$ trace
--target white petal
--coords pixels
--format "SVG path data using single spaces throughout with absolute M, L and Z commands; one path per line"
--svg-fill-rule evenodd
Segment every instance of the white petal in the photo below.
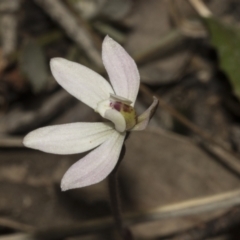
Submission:
M 139 73 L 135 62 L 124 49 L 124 48 L 112 39 L 110 37 L 106 36 L 103 42 L 102 51 L 102 56 L 104 65 L 107 71 L 112 85 L 116 94 L 120 96 L 128 99 L 133 102 L 133 106 L 134 104 L 139 90 L 140 78 Z
M 130 130 L 133 131 L 139 131 L 144 130 L 147 126 L 149 122 L 157 107 L 159 101 L 158 100 L 156 97 L 153 97 L 153 102 L 149 108 L 142 114 L 138 117 L 137 121 L 138 123 Z
M 70 124 L 57 125 L 40 128 L 29 133 L 23 140 L 23 144 L 27 147 L 39 150 L 50 153 L 59 154 L 72 154 L 84 152 L 94 148 L 102 143 L 115 131 L 112 125 L 104 123 L 72 123 Z
M 63 191 L 70 189 L 83 187 L 97 183 L 105 179 L 114 168 L 118 160 L 122 147 L 125 136 L 125 133 L 121 134 L 115 131 L 108 140 L 104 142 L 101 146 L 92 151 L 84 157 L 70 167 L 63 177 L 61 184 L 61 187 Z
M 53 58 L 50 62 L 51 71 L 54 77 L 59 84 L 71 94 L 89 106 L 94 109 L 96 108 L 98 102 L 109 98 L 110 93 L 114 93 L 110 85 L 102 76 L 88 68 L 80 64 L 73 62 L 67 60 L 62 58 Z

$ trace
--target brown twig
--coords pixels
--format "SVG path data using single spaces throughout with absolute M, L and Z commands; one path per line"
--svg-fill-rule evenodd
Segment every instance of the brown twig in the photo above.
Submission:
M 214 149 L 216 154 L 219 154 L 225 164 L 240 176 L 240 167 L 239 156 L 234 152 L 230 149 L 214 138 L 207 132 L 196 125 L 184 116 L 171 106 L 164 101 L 160 96 L 158 96 L 154 93 L 147 87 L 145 85 L 141 84 L 140 89 L 143 93 L 151 97 L 154 95 L 158 98 L 159 102 L 159 106 L 170 114 L 181 123 L 202 139 L 206 141 L 210 144 L 210 148 Z
M 57 22 L 65 31 L 70 38 L 79 46 L 84 50 L 89 58 L 96 66 L 97 67 L 101 69 L 102 67 L 102 61 L 100 56 L 100 52 L 98 50 L 91 34 L 88 30 L 85 25 L 77 19 L 61 1 L 49 0 L 35 0 L 36 3 L 40 6 L 49 14 L 51 18 Z
M 181 2 L 175 0 L 171 0 L 169 1 L 168 2 L 169 8 L 169 13 L 173 21 L 175 26 L 180 30 L 181 30 L 182 34 L 192 38 L 202 38 L 207 36 L 207 32 L 205 27 L 203 26 L 202 21 L 198 20 L 200 21 L 193 20 L 195 21 L 191 21 L 188 16 L 186 16 L 180 11 L 181 7 L 180 8 Z
M 23 146 L 22 142 L 23 138 L 21 137 L 13 137 L 6 135 L 0 135 L 0 147 L 6 148 L 10 148 L 17 147 L 22 148 Z
M 211 12 L 207 7 L 202 1 L 203 0 L 188 0 L 188 1 L 190 4 L 197 12 L 201 17 L 207 18 L 212 16 L 212 13 Z
M 234 228 L 240 225 L 240 208 L 234 208 L 229 211 L 221 216 L 207 222 L 201 223 L 201 224 L 179 234 L 176 234 L 176 236 L 172 238 L 167 238 L 170 240 L 201 240 L 216 236 L 225 233 Z
M 195 199 L 192 199 L 178 203 L 169 205 L 161 206 L 152 210 L 129 214 L 125 216 L 126 221 L 129 225 L 133 225 L 139 223 L 155 221 L 160 220 L 186 216 L 195 215 L 203 213 L 222 209 L 235 207 L 240 205 L 240 192 L 238 189 L 237 191 L 233 191 L 221 194 L 217 194 L 212 196 L 199 198 Z
M 176 217 L 180 217 L 194 215 L 216 210 L 224 209 L 234 207 L 240 205 L 240 190 L 235 190 L 237 191 L 233 191 L 202 198 L 193 199 L 174 204 L 167 205 L 156 208 L 151 210 L 140 212 L 128 214 L 123 216 L 125 222 L 128 226 L 133 225 L 140 223 L 155 221 L 166 219 L 170 219 Z M 113 219 L 110 217 L 94 220 L 86 221 L 82 223 L 71 224 L 70 226 L 60 226 L 48 228 L 40 229 L 36 230 L 35 232 L 23 234 L 19 234 L 19 239 L 17 235 L 12 236 L 11 240 L 16 240 L 20 239 L 24 240 L 56 240 L 62 238 L 90 233 L 94 231 L 96 232 L 111 229 L 114 225 Z M 5 240 L 5 237 L 0 237 L 0 240 Z
M 0 220 L 0 226 L 10 228 L 14 230 L 16 230 L 24 232 L 30 232 L 34 230 L 34 227 L 33 227 L 29 225 L 25 224 L 12 220 L 4 218 L 1 217 Z
M 41 103 L 37 111 L 33 110 L 26 110 L 21 108 L 17 108 L 12 110 L 8 114 L 1 118 L 0 125 L 0 133 L 21 133 L 25 131 L 29 131 L 35 128 L 40 126 L 51 119 L 56 116 L 60 113 L 67 107 L 74 103 L 75 99 L 70 95 L 66 92 L 64 90 L 60 90 L 54 94 L 47 97 Z
M 17 14 L 16 14 L 19 9 L 20 5 L 20 0 L 11 1 L 7 0 L 2 0 L 0 3 L 0 27 L 2 48 L 3 54 L 5 57 L 12 53 L 16 50 L 17 42 L 17 22 L 18 24 Z
M 138 53 L 133 56 L 133 57 L 137 64 L 143 64 L 150 60 L 151 60 L 156 57 L 159 57 L 160 54 L 166 53 L 166 52 L 182 43 L 183 41 L 187 39 L 187 37 L 182 34 L 181 30 L 177 29 L 174 29 L 161 39 L 157 41 L 154 43 L 150 44 L 150 46 L 145 49 L 138 51 Z

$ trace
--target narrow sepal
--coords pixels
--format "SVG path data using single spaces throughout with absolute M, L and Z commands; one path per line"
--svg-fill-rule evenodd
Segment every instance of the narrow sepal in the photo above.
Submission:
M 88 154 L 70 167 L 63 177 L 61 183 L 61 187 L 63 191 L 71 189 L 83 187 L 91 185 L 99 182 L 106 178 L 114 168 L 117 163 L 123 144 L 125 136 L 125 133 L 121 134 L 116 131 L 112 133 L 112 134 L 107 141 L 106 141 L 100 146 Z
M 107 71 L 112 85 L 116 95 L 126 98 L 133 102 L 132 105 L 134 105 L 139 90 L 140 78 L 139 73 L 135 62 L 122 46 L 107 35 L 103 41 L 102 52 L 103 63 Z
M 39 150 L 50 153 L 59 154 L 72 154 L 79 153 L 87 151 L 96 147 L 105 141 L 114 131 L 112 124 L 100 123 L 72 123 L 68 124 L 57 125 L 44 127 L 33 131 L 26 135 L 22 143 L 27 147 Z
M 71 94 L 81 101 L 89 106 L 94 109 L 96 108 L 98 102 L 109 98 L 110 94 L 114 92 L 110 85 L 102 76 L 88 68 L 78 63 L 72 62 L 62 58 L 52 58 L 50 64 L 51 70 L 54 77 L 59 84 L 66 90 Z
M 137 124 L 130 130 L 133 131 L 139 131 L 144 130 L 147 126 L 156 109 L 158 105 L 158 101 L 159 102 L 157 98 L 155 97 L 153 97 L 153 102 L 149 108 L 137 118 Z

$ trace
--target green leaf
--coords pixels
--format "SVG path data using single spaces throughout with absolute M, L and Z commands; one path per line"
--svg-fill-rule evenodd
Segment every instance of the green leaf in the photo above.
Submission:
M 221 22 L 213 17 L 205 18 L 203 19 L 206 24 L 210 33 L 211 41 L 212 44 L 216 49 L 218 53 L 220 64 L 221 69 L 226 73 L 230 80 L 233 87 L 235 93 L 240 97 L 240 30 L 231 26 L 226 25 Z
M 27 77 L 31 85 L 34 92 L 34 93 L 38 93 L 45 89 L 48 79 L 48 69 L 47 64 L 44 53 L 41 47 L 33 40 L 28 40 L 24 45 L 21 52 L 20 57 L 20 69 L 23 74 Z

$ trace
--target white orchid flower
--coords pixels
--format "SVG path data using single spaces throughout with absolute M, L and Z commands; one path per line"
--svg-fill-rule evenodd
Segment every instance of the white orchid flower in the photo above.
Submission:
M 110 37 L 106 36 L 103 43 L 102 50 L 102 57 L 104 65 L 108 73 L 112 86 L 99 74 L 80 64 L 66 60 L 62 58 L 53 58 L 50 63 L 52 73 L 57 82 L 72 95 L 95 110 L 104 118 L 110 120 L 110 122 L 85 123 L 74 123 L 44 127 L 30 132 L 24 139 L 23 144 L 28 147 L 50 153 L 59 154 L 72 154 L 81 153 L 96 148 L 71 166 L 62 178 L 61 185 L 62 190 L 66 190 L 70 189 L 83 187 L 97 183 L 106 178 L 114 168 L 117 163 L 124 141 L 126 131 L 145 129 L 150 119 L 152 111 L 154 110 L 158 102 L 155 97 L 152 105 L 141 115 L 138 118 L 133 107 L 139 90 L 140 79 L 138 70 L 134 61 L 122 47 Z

